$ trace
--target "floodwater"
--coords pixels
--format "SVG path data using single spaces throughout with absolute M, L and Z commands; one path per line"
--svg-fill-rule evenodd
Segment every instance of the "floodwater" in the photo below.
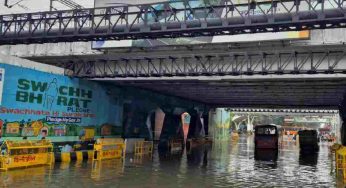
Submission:
M 88 162 L 76 163 L 57 163 L 53 166 L 49 167 L 40 167 L 12 170 L 5 172 L 0 172 L 0 186 L 5 187 L 23 187 L 27 188 L 50 187 L 54 188 L 67 187 L 79 188 L 98 187 L 154 188 L 169 187 L 175 188 L 180 187 L 194 188 L 211 187 L 332 187 L 343 187 L 336 181 L 332 157 L 329 153 L 327 144 L 320 144 L 320 151 L 315 154 L 300 154 L 299 149 L 293 144 L 285 145 L 278 153 L 270 151 L 254 151 L 253 141 L 253 137 L 242 137 L 237 141 L 214 143 L 212 147 L 200 147 L 183 154 L 167 155 L 159 155 L 156 151 L 152 158 L 135 158 L 128 155 L 124 163 L 122 160 L 110 160 L 97 163 Z

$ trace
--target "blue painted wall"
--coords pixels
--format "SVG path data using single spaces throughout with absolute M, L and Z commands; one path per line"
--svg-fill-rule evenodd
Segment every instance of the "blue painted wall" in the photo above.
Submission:
M 22 136 L 24 127 L 30 128 L 36 126 L 48 126 L 52 135 L 58 125 L 70 126 L 74 126 L 74 132 L 65 134 L 70 136 L 78 134 L 78 130 L 82 127 L 88 126 L 95 127 L 103 125 L 116 126 L 120 127 L 122 122 L 122 104 L 119 104 L 119 100 L 116 100 L 117 96 L 110 95 L 106 87 L 100 83 L 59 75 L 38 71 L 30 69 L 0 63 L 0 69 L 5 70 L 2 81 L 3 85 L 2 100 L 0 106 L 0 126 L 2 126 L 2 136 Z M 7 125 L 12 125 L 11 123 L 19 124 L 20 128 L 20 132 L 15 134 L 6 134 Z M 15 124 L 13 132 L 16 132 L 16 126 Z

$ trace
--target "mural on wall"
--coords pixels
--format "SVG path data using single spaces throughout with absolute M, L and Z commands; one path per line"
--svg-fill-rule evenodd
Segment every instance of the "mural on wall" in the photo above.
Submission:
M 186 112 L 181 115 L 182 117 L 183 128 L 184 134 L 184 143 L 186 142 L 189 129 L 190 119 L 191 121 L 191 116 Z
M 232 120 L 233 115 L 231 112 L 227 111 L 223 108 L 217 108 L 210 111 L 209 114 L 210 119 L 209 120 L 210 129 L 209 130 L 209 134 L 216 140 L 228 140 L 230 136 L 229 135 L 230 123 Z
M 4 78 L 5 70 L 6 69 L 0 68 L 0 106 L 2 102 L 3 88 Z
M 3 122 L 0 118 L 0 138 L 2 136 Z
M 99 83 L 62 76 L 14 66 L 5 64 L 0 64 L 0 70 L 6 71 L 6 75 L 0 73 L 1 83 L 3 86 L 2 94 L 3 100 L 0 106 L 0 135 L 13 137 L 18 136 L 77 136 L 80 130 L 87 126 L 94 126 L 96 130 L 102 125 L 106 124 L 110 126 L 121 126 L 121 106 L 112 101 L 113 97 L 107 94 L 105 86 L 99 84 Z M 107 135 L 112 135 L 112 128 L 107 128 Z

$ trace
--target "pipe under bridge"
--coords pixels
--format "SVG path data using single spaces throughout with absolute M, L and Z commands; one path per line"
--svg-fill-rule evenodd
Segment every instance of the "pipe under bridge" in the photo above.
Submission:
M 4 15 L 0 15 L 0 45 L 11 44 L 21 44 L 55 42 L 89 41 L 104 40 L 139 39 L 154 38 L 191 37 L 201 36 L 230 35 L 248 33 L 291 31 L 314 29 L 337 28 L 346 26 L 346 14 L 344 0 L 285 0 L 253 1 L 243 4 L 238 4 L 233 0 L 223 0 L 216 3 L 205 0 L 185 0 L 181 1 L 172 1 L 160 3 L 85 9 Z

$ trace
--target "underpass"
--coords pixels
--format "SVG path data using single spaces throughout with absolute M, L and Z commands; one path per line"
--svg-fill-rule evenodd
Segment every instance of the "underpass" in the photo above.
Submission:
M 268 186 L 291 187 L 301 186 L 324 187 L 344 186 L 335 176 L 334 156 L 330 155 L 332 142 L 345 144 L 343 121 L 346 107 L 345 92 L 345 64 L 344 29 L 306 31 L 306 29 L 343 28 L 343 11 L 336 11 L 326 4 L 339 5 L 336 9 L 343 10 L 343 2 L 319 1 L 280 1 L 277 8 L 274 1 L 243 4 L 232 7 L 233 0 L 220 5 L 196 6 L 192 3 L 173 2 L 147 6 L 131 5 L 128 12 L 124 11 L 125 5 L 105 8 L 85 9 L 2 16 L 0 21 L 3 44 L 30 44 L 2 47 L 0 58 L 1 97 L 0 120 L 1 135 L 6 139 L 16 141 L 23 139 L 35 140 L 41 137 L 53 141 L 56 157 L 63 162 L 63 153 L 69 153 L 68 161 L 78 159 L 77 152 L 84 152 L 96 143 L 108 138 L 124 138 L 129 146 L 138 140 L 154 141 L 154 152 L 148 156 L 140 156 L 131 153 L 121 160 L 78 162 L 69 164 L 57 162 L 53 168 L 39 168 L 32 173 L 26 170 L 0 174 L 3 186 L 17 186 L 24 179 L 28 185 L 55 186 L 55 182 L 67 187 L 85 185 L 96 186 L 143 187 L 229 187 L 264 187 Z M 263 124 L 276 124 L 279 142 L 277 151 L 256 149 L 254 131 L 256 127 Z M 298 132 L 302 130 L 318 130 L 319 152 L 301 152 Z M 304 32 L 272 33 L 260 36 L 269 39 L 263 41 L 252 35 L 238 35 L 234 37 L 169 39 L 180 36 L 202 36 L 259 32 L 302 30 Z M 189 16 L 181 20 L 166 20 L 167 28 L 151 18 L 159 16 L 161 4 L 171 8 L 163 10 L 173 17 L 180 17 L 185 10 Z M 212 18 L 220 10 L 230 10 L 221 16 L 230 15 L 245 7 L 245 16 L 239 12 L 234 17 L 215 22 Z M 144 21 L 133 26 L 117 25 L 117 20 Z M 268 12 L 258 16 L 258 10 L 264 5 L 270 10 L 281 7 L 281 12 Z M 145 39 L 133 41 L 103 41 L 107 39 L 125 39 Z M 239 18 L 244 24 L 235 29 L 233 21 Z M 68 41 L 98 41 L 93 43 L 68 43 Z M 132 14 L 137 16 L 124 18 L 118 14 Z M 257 27 L 256 20 L 264 25 L 253 30 L 249 27 Z M 57 44 L 31 44 L 43 42 L 61 42 Z M 291 9 L 282 15 L 283 8 L 289 5 Z M 177 11 L 173 9 L 177 4 L 185 6 Z M 35 175 L 36 179 L 30 181 L 28 174 Z M 283 24 L 281 18 L 287 19 L 290 23 Z M 221 23 L 222 27 L 218 30 L 214 25 Z M 160 36 L 170 38 L 153 40 Z M 274 21 L 278 26 L 269 25 Z M 202 14 L 206 9 L 211 12 Z M 14 55 L 22 58 L 7 56 Z

